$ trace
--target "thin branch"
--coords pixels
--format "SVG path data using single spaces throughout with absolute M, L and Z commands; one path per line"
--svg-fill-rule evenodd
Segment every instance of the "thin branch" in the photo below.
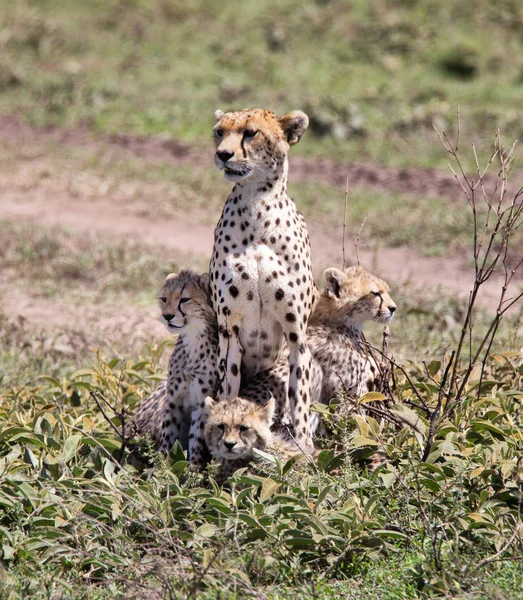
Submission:
M 346 232 L 347 210 L 348 206 L 349 184 L 349 177 L 348 174 L 346 179 L 345 200 L 343 225 L 342 233 L 343 231 L 342 246 L 342 259 L 343 261 L 342 266 L 342 270 L 344 270 L 346 266 L 345 244 Z
M 451 356 L 447 365 L 439 388 L 438 399 L 436 407 L 432 413 L 430 418 L 429 431 L 426 444 L 422 458 L 422 462 L 426 461 L 430 453 L 433 444 L 435 431 L 435 425 L 441 411 L 444 393 L 444 390 L 446 383 L 455 355 L 455 351 L 452 351 Z
M 358 267 L 360 265 L 359 254 L 358 250 L 360 239 L 360 235 L 362 231 L 368 217 L 369 216 L 366 216 L 363 221 L 358 232 L 356 239 L 353 239 L 353 244 L 355 248 L 357 263 Z
M 519 532 L 520 526 L 520 522 L 517 522 L 513 533 L 511 536 L 498 552 L 493 555 L 482 560 L 475 566 L 474 571 L 476 571 L 482 568 L 486 565 L 499 559 L 500 556 L 511 546 Z

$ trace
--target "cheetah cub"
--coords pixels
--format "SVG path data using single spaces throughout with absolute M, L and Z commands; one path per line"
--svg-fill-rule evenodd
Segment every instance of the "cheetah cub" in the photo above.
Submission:
M 381 323 L 390 323 L 396 310 L 396 305 L 390 295 L 387 283 L 373 275 L 361 266 L 354 266 L 343 271 L 336 268 L 327 269 L 323 274 L 324 288 L 310 320 L 307 331 L 308 341 L 314 360 L 320 364 L 323 373 L 321 401 L 328 404 L 341 388 L 352 397 L 358 397 L 368 391 L 367 384 L 372 364 L 365 345 L 362 330 L 365 322 L 371 320 Z
M 201 420 L 205 397 L 216 392 L 217 329 L 215 315 L 210 304 L 208 274 L 198 275 L 191 271 L 184 270 L 177 274 L 168 275 L 158 299 L 164 321 L 170 332 L 178 333 L 178 340 L 169 361 L 167 378 L 139 407 L 134 420 L 137 432 L 141 434 L 149 433 L 164 454 L 168 454 L 177 438 L 188 453 L 189 462 L 200 465 L 204 462 L 205 448 Z
M 273 396 L 266 404 L 239 397 L 226 401 L 217 401 L 207 396 L 205 403 L 204 419 L 205 423 L 204 435 L 208 447 L 213 457 L 221 463 L 219 478 L 223 481 L 237 469 L 248 466 L 253 459 L 253 449 L 265 450 L 279 456 L 284 463 L 291 457 L 302 453 L 292 439 L 287 439 L 282 432 L 275 432 L 271 429 L 276 404 Z

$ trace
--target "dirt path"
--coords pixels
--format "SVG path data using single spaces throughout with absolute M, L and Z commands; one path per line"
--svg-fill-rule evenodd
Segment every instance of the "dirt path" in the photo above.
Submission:
M 158 311 L 155 305 L 145 307 L 135 306 L 117 306 L 106 303 L 88 306 L 73 304 L 64 299 L 47 298 L 28 294 L 26 290 L 15 289 L 11 287 L 8 294 L 0 299 L 0 308 L 16 326 L 25 330 L 28 336 L 43 331 L 53 336 L 63 350 L 63 354 L 75 355 L 77 351 L 86 352 L 90 348 L 99 348 L 105 351 L 110 349 L 111 354 L 123 357 L 133 350 L 138 351 L 146 344 L 170 338 L 170 334 L 160 321 Z M 49 348 L 55 350 L 55 344 L 51 342 Z
M 37 162 L 39 172 L 53 158 L 45 154 L 46 144 L 53 143 L 74 147 L 89 145 L 108 147 L 120 157 L 128 153 L 143 158 L 144 169 L 150 161 L 167 161 L 170 165 L 203 158 L 196 148 L 159 138 L 143 140 L 129 136 L 97 137 L 84 128 L 67 131 L 55 129 L 35 130 L 10 118 L 0 118 L 0 137 L 17 147 L 15 160 L 18 173 L 12 181 L 7 176 L 0 184 L 0 219 L 31 222 L 46 226 L 61 226 L 76 232 L 99 232 L 145 244 L 158 245 L 172 250 L 174 256 L 192 254 L 204 263 L 210 258 L 213 240 L 213 220 L 204 211 L 180 212 L 168 218 L 156 219 L 140 214 L 139 208 L 111 201 L 110 194 L 102 199 L 90 197 L 88 193 L 71 193 L 51 170 L 47 177 L 29 177 Z M 67 306 L 65 302 L 30 296 L 30 292 L 19 293 L 12 290 L 3 297 L 3 311 L 11 315 L 23 315 L 32 324 L 58 328 L 66 325 L 74 328 L 76 322 L 88 320 L 95 339 L 127 331 L 126 338 L 151 335 L 165 337 L 156 319 L 156 310 L 130 307 L 122 312 L 121 307 L 101 306 L 87 309 Z M 423 257 L 407 249 L 382 248 L 373 252 L 360 250 L 361 262 L 386 279 L 397 289 L 407 282 L 419 289 L 459 296 L 466 301 L 473 278 L 472 271 L 456 259 Z M 440 195 L 455 194 L 455 182 L 445 174 L 414 169 L 384 169 L 371 165 L 346 165 L 341 167 L 328 161 L 299 158 L 293 158 L 293 177 L 318 178 L 337 183 L 343 182 L 348 172 L 354 185 L 373 186 L 382 190 L 416 192 Z M 327 266 L 341 265 L 341 224 L 337 232 L 323 222 L 310 219 L 308 223 L 312 244 L 316 276 Z M 485 307 L 495 308 L 499 294 L 500 280 L 493 279 L 486 284 L 478 301 Z M 347 243 L 349 263 L 354 256 L 352 244 Z M 82 319 L 76 313 L 82 310 Z
M 80 233 L 84 231 L 97 231 L 147 244 L 158 244 L 174 251 L 174 255 L 191 253 L 205 261 L 210 257 L 213 241 L 213 225 L 202 224 L 207 215 L 193 211 L 189 216 L 183 214 L 171 219 L 154 220 L 129 212 L 123 212 L 121 207 L 95 201 L 87 203 L 66 197 L 32 194 L 30 201 L 19 192 L 3 194 L 0 206 L 0 219 L 32 221 L 44 226 L 61 226 Z M 435 290 L 439 288 L 445 295 L 454 295 L 466 299 L 473 280 L 472 270 L 463 266 L 460 261 L 441 257 L 435 258 L 422 257 L 406 249 L 385 248 L 372 252 L 360 250 L 360 262 L 385 278 L 396 287 L 408 282 L 419 288 Z M 341 229 L 333 235 L 332 228 L 311 220 L 308 224 L 317 276 L 328 266 L 341 265 Z M 496 306 L 501 284 L 499 278 L 494 278 L 485 285 L 479 300 L 484 306 L 492 308 Z M 347 256 L 351 262 L 354 257 L 353 248 L 347 244 Z
M 293 179 L 300 181 L 315 180 L 345 187 L 347 178 L 351 189 L 365 188 L 388 192 L 408 193 L 425 197 L 443 197 L 463 200 L 462 194 L 451 172 L 434 169 L 424 169 L 413 167 L 394 168 L 368 163 L 358 163 L 346 164 L 322 158 L 301 157 L 290 155 L 290 166 Z M 209 146 L 201 147 L 157 136 L 144 138 L 125 134 L 96 135 L 85 127 L 77 127 L 73 129 L 63 129 L 52 127 L 37 129 L 23 123 L 12 117 L 0 116 L 0 139 L 17 139 L 21 144 L 28 143 L 35 145 L 51 142 L 63 146 L 78 146 L 109 149 L 121 156 L 131 156 L 138 157 L 146 163 L 165 163 L 173 166 L 195 162 L 206 164 L 212 164 L 212 152 Z M 492 174 L 485 179 L 487 188 L 495 186 L 495 178 Z

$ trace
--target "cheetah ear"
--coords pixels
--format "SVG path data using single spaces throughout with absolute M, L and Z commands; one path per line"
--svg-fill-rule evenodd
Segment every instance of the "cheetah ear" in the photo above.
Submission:
M 272 394 L 269 400 L 265 406 L 264 407 L 264 413 L 266 417 L 266 420 L 270 426 L 273 422 L 276 404 L 276 400 Z
M 279 121 L 287 139 L 287 142 L 291 145 L 298 143 L 309 124 L 309 118 L 305 113 L 299 110 L 295 110 L 281 117 Z
M 199 282 L 200 287 L 208 293 L 209 293 L 210 289 L 210 278 L 208 273 L 202 273 L 204 274 L 200 275 Z
M 215 111 L 215 115 L 216 121 L 218 121 L 223 117 L 225 113 L 222 110 L 218 109 Z
M 209 396 L 208 395 L 205 399 L 205 409 L 204 411 L 207 416 L 214 408 L 218 401 Z
M 169 273 L 166 277 L 166 281 L 169 281 L 177 279 L 179 275 L 176 273 Z
M 344 281 L 346 277 L 344 272 L 336 268 L 328 268 L 323 274 L 323 279 L 325 287 L 324 290 L 329 298 L 339 298 L 342 286 Z

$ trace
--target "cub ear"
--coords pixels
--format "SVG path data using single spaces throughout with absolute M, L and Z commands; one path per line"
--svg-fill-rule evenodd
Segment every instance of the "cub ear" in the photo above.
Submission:
M 272 424 L 273 422 L 276 404 L 276 401 L 274 397 L 271 392 L 271 394 L 270 399 L 264 407 L 264 412 L 266 416 L 266 419 L 269 424 Z
M 281 117 L 279 121 L 287 139 L 287 142 L 291 145 L 298 143 L 309 124 L 309 118 L 305 113 L 299 110 L 295 110 Z
M 166 276 L 166 280 L 164 281 L 169 281 L 174 280 L 178 278 L 178 274 L 176 273 L 171 273 Z
M 204 405 L 206 415 L 208 415 L 214 408 L 218 402 L 218 401 L 209 396 L 208 395 L 205 399 L 205 407 Z
M 216 121 L 218 121 L 223 117 L 225 113 L 222 110 L 218 109 L 215 111 L 215 115 Z
M 323 273 L 324 289 L 329 298 L 340 298 L 340 294 L 343 283 L 346 277 L 344 272 L 336 268 L 329 268 Z
M 210 290 L 210 278 L 208 273 L 204 273 L 200 275 L 199 282 L 200 287 L 206 291 L 208 294 Z

